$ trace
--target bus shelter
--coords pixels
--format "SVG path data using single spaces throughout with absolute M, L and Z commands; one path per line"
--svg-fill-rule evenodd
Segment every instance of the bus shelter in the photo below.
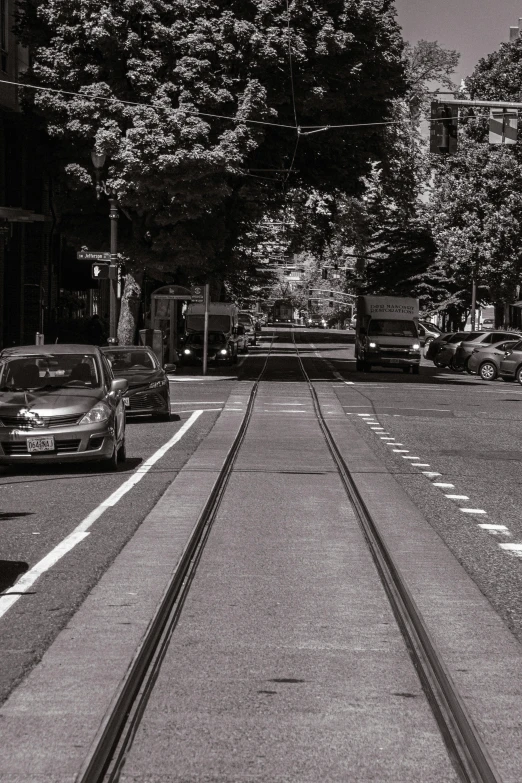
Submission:
M 150 330 L 152 334 L 147 338 L 147 344 L 150 344 L 162 364 L 167 363 L 176 364 L 178 360 L 177 350 L 178 346 L 178 314 L 179 302 L 191 302 L 191 293 L 190 289 L 177 285 L 166 285 L 155 290 L 151 296 L 151 309 Z

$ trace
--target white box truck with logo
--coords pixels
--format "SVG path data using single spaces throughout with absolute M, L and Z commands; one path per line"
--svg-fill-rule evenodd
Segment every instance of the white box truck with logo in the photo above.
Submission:
M 418 331 L 419 303 L 417 299 L 403 297 L 383 296 L 359 296 L 357 302 L 357 312 L 355 346 L 356 369 L 360 371 L 369 371 L 375 366 L 402 368 L 404 372 L 419 373 L 421 353 Z

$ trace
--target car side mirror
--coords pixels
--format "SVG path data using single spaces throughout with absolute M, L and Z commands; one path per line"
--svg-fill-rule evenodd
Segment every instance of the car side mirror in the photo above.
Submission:
M 166 373 L 172 373 L 176 372 L 176 364 L 170 363 L 166 363 L 163 368 Z
M 124 378 L 120 378 L 116 379 L 112 379 L 110 387 L 110 392 L 114 394 L 119 393 L 124 393 L 128 388 L 128 380 Z
M 504 358 L 505 358 L 512 354 L 512 351 L 505 351 L 504 354 Z

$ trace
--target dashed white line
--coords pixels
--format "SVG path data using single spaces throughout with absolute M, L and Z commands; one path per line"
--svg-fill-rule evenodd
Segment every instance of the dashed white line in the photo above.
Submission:
M 450 483 L 438 482 L 433 482 L 433 486 L 436 486 L 440 488 L 452 489 L 456 488 L 454 487 L 456 486 Z
M 457 500 L 470 500 L 469 496 L 453 494 L 445 494 L 445 497 L 450 499 Z
M 486 515 L 487 513 L 486 511 L 482 509 L 468 508 L 460 508 L 460 511 L 464 513 L 482 515 Z
M 403 455 L 403 459 L 412 460 L 418 460 L 421 458 L 414 456 L 407 456 Z
M 159 449 L 152 455 L 116 490 L 84 519 L 80 524 L 41 560 L 24 574 L 20 578 L 13 586 L 5 591 L 0 597 L 0 618 L 14 605 L 21 595 L 27 592 L 42 574 L 47 571 L 66 554 L 89 535 L 89 529 L 92 525 L 107 509 L 112 507 L 131 489 L 140 482 L 157 461 L 173 446 L 182 438 L 203 412 L 199 410 L 194 412 L 176 433 Z
M 522 557 L 522 544 L 510 543 L 502 543 L 498 545 L 502 548 L 502 549 L 511 553 L 518 557 Z
M 481 523 L 478 526 L 494 535 L 500 534 L 510 536 L 511 534 L 507 527 L 504 525 Z

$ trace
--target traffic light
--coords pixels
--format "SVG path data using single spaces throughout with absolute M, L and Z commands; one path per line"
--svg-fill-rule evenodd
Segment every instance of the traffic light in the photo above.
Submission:
M 118 264 L 113 264 L 97 262 L 92 264 L 92 279 L 117 279 L 118 273 Z
M 329 306 L 331 308 L 333 308 L 334 304 L 334 291 L 330 291 L 330 295 Z
M 516 144 L 518 137 L 518 112 L 515 110 L 511 111 L 504 108 L 497 109 L 493 108 L 490 109 L 489 132 L 489 143 L 495 145 L 509 145 Z
M 326 268 L 322 268 L 321 273 L 322 271 L 322 279 L 328 279 L 328 269 Z
M 458 106 L 445 104 L 436 102 L 431 102 L 430 144 L 430 152 L 437 154 L 455 154 L 457 150 L 458 118 Z

